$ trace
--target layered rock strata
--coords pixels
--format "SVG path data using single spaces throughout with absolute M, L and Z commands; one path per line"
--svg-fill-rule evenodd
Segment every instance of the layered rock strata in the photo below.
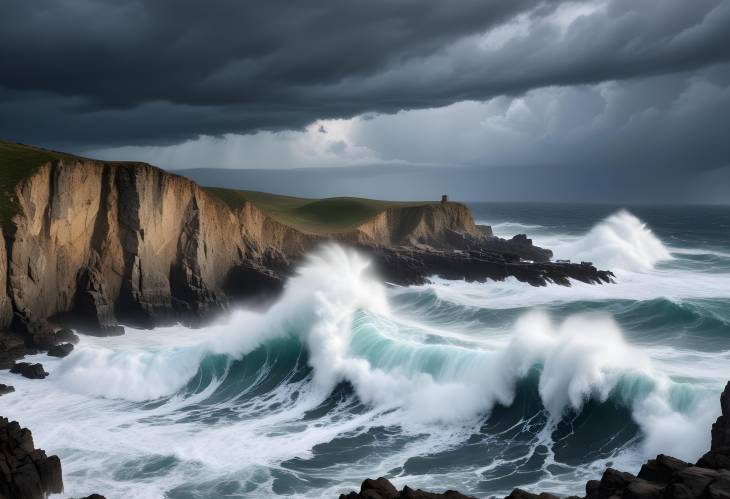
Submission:
M 148 327 L 176 321 L 191 324 L 224 311 L 231 301 L 279 290 L 304 252 L 329 239 L 345 242 L 371 254 L 384 278 L 403 284 L 420 283 L 433 274 L 469 280 L 502 279 L 511 276 L 538 286 L 550 282 L 569 284 L 569 277 L 586 282 L 609 282 L 611 274 L 592 267 L 549 263 L 550 251 L 535 247 L 524 235 L 508 241 L 493 237 L 490 231 L 475 224 L 467 207 L 459 203 L 436 203 L 387 209 L 350 231 L 327 234 L 309 234 L 280 223 L 246 201 L 231 206 L 189 180 L 146 164 L 60 159 L 43 165 L 16 186 L 17 213 L 0 230 L 0 368 L 9 368 L 23 350 L 18 344 L 19 337 L 26 351 L 53 349 L 54 356 L 68 355 L 73 345 L 55 346 L 70 341 L 56 334 L 49 323 L 73 327 L 89 334 L 123 334 L 120 323 Z

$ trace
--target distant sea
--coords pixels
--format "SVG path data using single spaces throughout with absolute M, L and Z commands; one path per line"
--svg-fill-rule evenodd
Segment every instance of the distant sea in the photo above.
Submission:
M 636 473 L 644 460 L 661 452 L 694 461 L 709 447 L 711 424 L 720 412 L 719 395 L 730 374 L 730 208 L 481 203 L 471 205 L 475 218 L 503 237 L 525 232 L 536 244 L 553 249 L 556 258 L 590 262 L 615 272 L 615 284 L 532 287 L 514 280 L 481 284 L 437 279 L 425 286 L 399 287 L 384 283 L 370 272 L 366 258 L 334 245 L 312 255 L 278 301 L 268 311 L 238 309 L 227 319 L 197 330 L 178 326 L 145 331 L 128 328 L 125 336 L 109 338 L 85 337 L 66 360 L 37 356 L 51 374 L 45 381 L 23 379 L 2 371 L 0 382 L 14 385 L 17 391 L 0 399 L 1 413 L 32 429 L 37 446 L 61 457 L 67 498 L 99 492 L 110 498 L 331 497 L 358 487 L 363 478 L 388 476 L 397 484 L 439 490 L 452 488 L 481 497 L 506 495 L 514 486 L 560 494 L 582 494 L 585 480 L 597 478 L 607 465 Z

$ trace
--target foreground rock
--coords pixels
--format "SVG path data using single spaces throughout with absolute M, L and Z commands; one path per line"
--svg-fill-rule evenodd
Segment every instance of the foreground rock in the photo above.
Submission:
M 38 363 L 32 364 L 24 362 L 19 362 L 14 364 L 10 371 L 11 373 L 18 374 L 30 379 L 43 379 L 49 374 L 43 368 L 42 364 Z
M 359 493 L 353 491 L 348 494 L 340 494 L 339 499 L 475 499 L 471 496 L 467 496 L 453 490 L 449 490 L 443 493 L 439 493 L 427 492 L 419 489 L 415 490 L 407 486 L 400 491 L 387 479 L 381 477 L 375 480 L 367 479 L 363 482 Z
M 68 356 L 72 351 L 74 347 L 72 343 L 63 343 L 61 344 L 55 345 L 49 348 L 48 353 L 49 356 L 57 357 L 62 358 Z
M 57 455 L 47 457 L 43 450 L 35 449 L 30 430 L 23 428 L 15 421 L 11 422 L 7 418 L 0 417 L 0 497 L 16 499 L 43 499 L 49 494 L 63 492 L 61 464 Z
M 0 384 L 0 396 L 3 395 L 10 394 L 8 393 L 13 393 L 15 390 L 13 386 L 2 384 Z
M 585 499 L 607 499 L 612 498 L 643 499 L 725 499 L 730 498 L 730 381 L 726 386 L 721 397 L 722 414 L 713 425 L 711 449 L 694 465 L 666 455 L 660 455 L 644 464 L 641 468 L 637 476 L 609 468 L 604 473 L 600 480 L 592 480 L 587 483 Z M 516 489 L 507 498 L 514 499 L 533 499 L 555 497 L 548 494 L 539 495 Z
M 730 499 L 730 382 L 728 382 L 721 396 L 721 404 L 722 414 L 713 425 L 711 449 L 695 464 L 688 463 L 670 456 L 660 455 L 644 464 L 637 475 L 609 468 L 605 470 L 600 480 L 587 481 L 585 488 L 586 494 L 581 498 L 575 496 L 568 499 Z M 385 478 L 364 481 L 359 493 L 354 492 L 340 495 L 340 499 L 383 499 L 418 498 L 429 499 L 444 498 L 457 499 L 469 497 L 454 491 L 448 491 L 442 494 L 416 491 L 406 487 L 400 492 Z M 505 499 L 559 499 L 555 495 L 548 493 L 534 493 L 520 489 L 515 489 Z

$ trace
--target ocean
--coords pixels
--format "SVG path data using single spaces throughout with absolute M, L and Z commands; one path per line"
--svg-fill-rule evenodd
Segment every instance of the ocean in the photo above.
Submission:
M 719 395 L 730 376 L 730 208 L 481 203 L 470 205 L 476 220 L 505 238 L 522 232 L 555 252 L 555 258 L 589 262 L 615 272 L 615 284 L 532 287 L 516 281 L 477 283 L 436 279 L 429 285 L 400 287 L 384 283 L 369 268 L 367 258 L 333 244 L 315 251 L 288 283 L 285 292 L 268 310 L 238 309 L 225 319 L 197 330 L 176 326 L 147 331 L 128 328 L 125 336 L 106 338 L 83 336 L 75 351 L 64 360 L 34 355 L 51 374 L 46 380 L 29 380 L 0 371 L 0 383 L 15 385 L 16 392 L 0 398 L 0 413 L 32 429 L 36 446 L 61 457 L 67 498 L 98 492 L 110 498 L 331 497 L 358 488 L 363 478 L 390 477 L 395 484 L 440 491 L 449 487 L 478 497 L 505 496 L 515 487 L 566 495 L 584 493 L 583 486 L 609 466 L 636 473 L 644 460 L 662 452 L 693 461 L 709 448 L 711 424 L 720 412 Z

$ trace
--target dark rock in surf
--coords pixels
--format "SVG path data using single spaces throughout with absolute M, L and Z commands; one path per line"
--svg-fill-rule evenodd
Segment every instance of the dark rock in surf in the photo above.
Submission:
M 419 489 L 415 490 L 405 486 L 400 492 L 388 479 L 381 477 L 375 480 L 367 479 L 363 482 L 359 493 L 353 491 L 347 494 L 340 494 L 339 499 L 475 499 L 471 496 L 467 496 L 452 490 L 448 490 L 443 493 L 437 493 L 424 491 Z
M 24 362 L 16 362 L 11 369 L 10 372 L 15 374 L 19 374 L 27 378 L 32 379 L 43 379 L 49 374 L 43 368 L 42 364 L 38 363 L 32 364 Z
M 0 396 L 14 392 L 15 390 L 13 386 L 2 384 L 0 384 Z
M 80 499 L 106 499 L 105 496 L 98 494 L 95 493 L 90 495 L 82 498 Z
M 76 344 L 79 342 L 79 338 L 77 334 L 72 330 L 68 328 L 62 328 L 55 332 L 55 338 L 57 343 L 69 343 Z
M 63 488 L 61 464 L 58 456 L 47 456 L 43 450 L 35 449 L 30 430 L 23 428 L 15 421 L 11 422 L 6 418 L 0 417 L 0 497 L 18 499 L 43 499 L 49 494 L 62 492 Z
M 426 283 L 431 276 L 438 276 L 445 279 L 464 280 L 471 282 L 502 281 L 510 277 L 535 286 L 544 286 L 551 283 L 570 286 L 570 279 L 592 284 L 611 283 L 614 275 L 609 271 L 598 270 L 594 266 L 569 263 L 531 263 L 522 261 L 519 256 L 482 250 L 462 251 L 443 251 L 418 249 L 390 248 L 364 249 L 373 260 L 376 271 L 389 282 L 405 285 Z
M 651 482 L 667 484 L 671 482 L 672 476 L 679 471 L 691 465 L 690 464 L 670 456 L 660 454 L 655 459 L 651 459 L 644 464 L 637 476 L 640 478 Z
M 49 356 L 63 358 L 70 354 L 73 350 L 74 346 L 70 343 L 61 343 L 63 344 L 56 345 L 49 348 L 48 353 Z

